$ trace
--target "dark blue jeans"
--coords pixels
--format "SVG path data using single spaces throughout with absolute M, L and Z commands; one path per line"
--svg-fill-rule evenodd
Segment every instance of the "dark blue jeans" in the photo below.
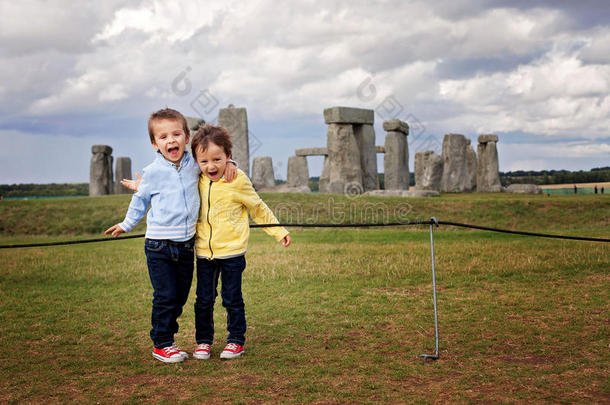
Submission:
M 247 263 L 244 255 L 227 259 L 216 259 L 210 260 L 202 258 L 197 258 L 197 295 L 195 303 L 195 314 L 196 340 L 197 344 L 212 344 L 214 336 L 214 325 L 213 314 L 219 276 L 221 280 L 221 290 L 222 304 L 227 310 L 227 328 L 228 332 L 227 343 L 235 343 L 241 345 L 245 343 L 246 322 L 245 315 L 245 308 L 241 290 L 242 274 Z
M 179 328 L 177 320 L 180 315 L 187 300 L 192 282 L 194 266 L 194 239 L 184 242 L 175 242 L 168 240 L 145 239 L 145 250 L 150 279 L 154 290 L 151 320 L 152 326 L 150 336 L 156 348 L 163 348 L 174 344 L 174 337 Z

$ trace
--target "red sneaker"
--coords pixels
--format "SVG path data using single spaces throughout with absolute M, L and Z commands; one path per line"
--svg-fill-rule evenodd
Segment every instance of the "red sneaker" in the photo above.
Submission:
M 228 343 L 225 348 L 220 355 L 221 360 L 222 359 L 232 359 L 237 357 L 244 353 L 244 349 L 243 345 L 239 345 L 234 343 Z
M 175 363 L 184 361 L 185 358 L 181 355 L 179 351 L 170 346 L 160 349 L 154 348 L 152 353 L 153 357 L 163 362 L 170 363 Z
M 199 344 L 196 348 L 193 354 L 193 357 L 197 359 L 201 359 L 206 360 L 210 358 L 211 345 L 209 344 Z

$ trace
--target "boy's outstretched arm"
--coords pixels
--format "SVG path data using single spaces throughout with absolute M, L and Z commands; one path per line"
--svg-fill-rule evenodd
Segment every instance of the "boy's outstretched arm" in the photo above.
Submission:
M 291 244 L 291 239 L 290 235 L 286 235 L 281 241 L 282 245 L 285 247 L 289 247 Z
M 122 179 L 120 182 L 123 186 L 135 192 L 139 191 L 138 190 L 138 187 L 142 180 L 141 176 L 136 172 L 135 175 L 137 178 L 137 180 L 129 179 Z
M 113 237 L 117 237 L 121 234 L 126 232 L 118 225 L 120 224 L 117 224 L 113 226 L 105 231 L 105 235 L 112 234 Z

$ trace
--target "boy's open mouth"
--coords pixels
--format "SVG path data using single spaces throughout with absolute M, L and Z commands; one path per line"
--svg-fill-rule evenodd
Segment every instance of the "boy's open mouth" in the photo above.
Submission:
M 209 170 L 208 173 L 209 176 L 213 177 L 217 175 L 218 171 L 219 170 L 215 170 L 213 171 Z
M 176 146 L 176 147 L 169 148 L 168 151 L 171 155 L 172 154 L 179 151 L 179 147 Z

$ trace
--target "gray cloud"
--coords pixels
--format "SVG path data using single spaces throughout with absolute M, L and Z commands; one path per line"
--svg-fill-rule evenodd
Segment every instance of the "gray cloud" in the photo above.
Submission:
M 493 131 L 506 134 L 526 133 L 549 142 L 568 138 L 591 142 L 609 132 L 610 7 L 605 2 L 464 0 L 433 2 L 393 0 L 377 1 L 314 1 L 283 8 L 270 0 L 246 1 L 183 1 L 179 7 L 157 0 L 78 4 L 66 1 L 32 1 L 0 4 L 0 134 L 57 137 L 90 137 L 113 144 L 119 150 L 125 137 L 140 136 L 148 113 L 168 104 L 190 115 L 199 114 L 191 105 L 203 89 L 210 92 L 222 107 L 230 103 L 246 106 L 253 128 L 260 128 L 259 139 L 283 137 L 322 146 L 325 132 L 321 116 L 322 109 L 332 105 L 349 105 L 375 109 L 387 97 L 393 97 L 404 107 L 401 118 L 414 117 L 431 133 Z M 377 93 L 367 101 L 358 96 L 358 87 L 367 79 Z M 286 148 L 273 148 L 275 141 L 260 150 L 286 161 Z M 177 91 L 173 83 L 180 77 L 190 91 Z M 308 122 L 299 130 L 281 131 L 277 128 L 294 127 L 296 122 Z M 209 121 L 217 114 L 217 108 L 204 114 Z M 134 151 L 144 161 L 149 152 Z

